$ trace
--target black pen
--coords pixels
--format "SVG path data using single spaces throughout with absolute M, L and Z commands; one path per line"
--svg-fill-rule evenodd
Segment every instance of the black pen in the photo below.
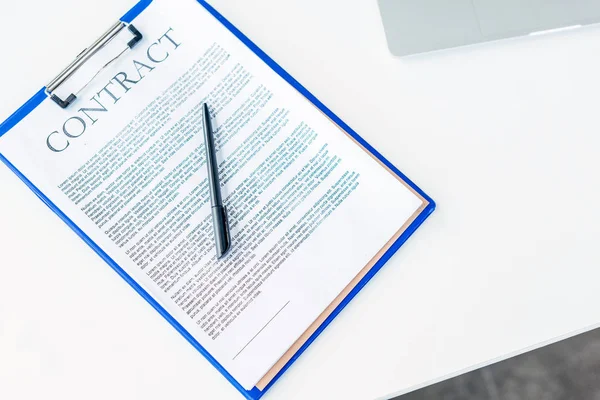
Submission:
M 220 184 L 218 173 L 218 164 L 216 158 L 216 153 L 213 132 L 207 103 L 203 103 L 203 127 L 206 156 L 206 161 L 208 172 L 208 178 L 212 216 L 215 240 L 217 259 L 221 258 L 230 248 L 230 236 L 226 209 L 222 203 Z

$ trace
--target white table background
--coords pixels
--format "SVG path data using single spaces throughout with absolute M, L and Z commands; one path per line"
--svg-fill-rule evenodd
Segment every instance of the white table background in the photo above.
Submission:
M 514 40 L 397 60 L 388 53 L 376 2 L 353 0 L 213 0 L 213 5 L 439 203 L 435 213 L 276 384 L 264 399 L 370 399 L 407 391 L 599 325 L 600 321 L 600 255 L 599 160 L 600 138 L 600 27 Z M 4 166 L 0 166 L 0 399 L 242 399 L 235 389 Z M 0 1 L 0 121 L 6 118 L 133 4 L 136 0 L 105 0 L 100 2 L 69 0 Z

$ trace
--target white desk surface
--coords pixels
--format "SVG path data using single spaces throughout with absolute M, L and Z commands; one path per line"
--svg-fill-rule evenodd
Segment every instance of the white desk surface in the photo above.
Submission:
M 436 200 L 439 208 L 278 382 L 264 399 L 371 399 L 408 391 L 600 325 L 600 252 L 600 186 L 598 182 L 600 139 L 600 27 L 478 46 L 399 60 L 388 53 L 376 1 L 342 0 L 213 0 L 213 5 Z M 242 398 L 222 376 L 7 169 L 0 165 L 0 399 L 168 399 L 181 398 L 233 400 Z M 108 0 L 97 2 L 72 0 L 4 2 L 0 5 L 0 120 L 8 116 L 136 1 Z

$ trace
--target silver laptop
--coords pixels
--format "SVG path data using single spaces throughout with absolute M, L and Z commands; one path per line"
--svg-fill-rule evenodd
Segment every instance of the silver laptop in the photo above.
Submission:
M 395 55 L 402 56 L 494 40 L 572 28 L 600 22 L 600 0 L 378 0 L 390 51 Z

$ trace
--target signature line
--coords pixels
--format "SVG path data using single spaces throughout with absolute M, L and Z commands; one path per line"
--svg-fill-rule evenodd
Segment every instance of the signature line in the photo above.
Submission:
M 249 344 L 267 327 L 275 318 L 290 302 L 289 300 L 286 304 L 284 304 L 282 308 L 266 323 L 242 349 L 233 357 L 232 361 L 236 359 Z

